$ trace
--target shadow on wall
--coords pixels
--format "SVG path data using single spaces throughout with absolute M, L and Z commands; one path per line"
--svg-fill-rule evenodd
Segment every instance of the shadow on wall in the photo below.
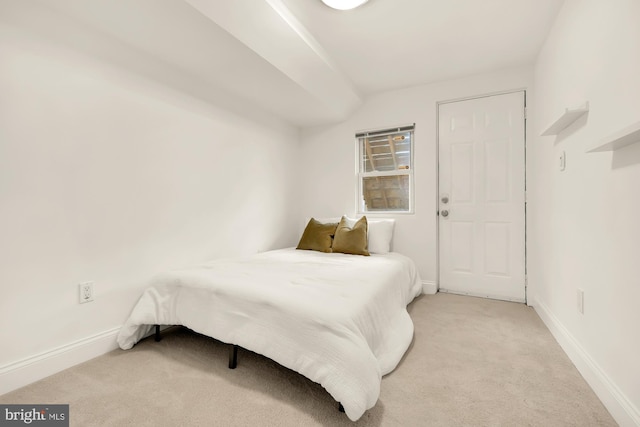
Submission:
M 617 150 L 613 152 L 612 161 L 612 169 L 618 169 L 632 166 L 636 165 L 640 165 L 640 140 L 638 142 L 627 147 Z
M 577 132 L 587 124 L 588 120 L 589 112 L 587 112 L 567 127 L 561 131 L 555 136 L 554 145 L 557 145 Z

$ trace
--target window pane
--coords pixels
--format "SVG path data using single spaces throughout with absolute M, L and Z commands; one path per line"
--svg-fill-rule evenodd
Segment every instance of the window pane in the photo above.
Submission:
M 369 136 L 360 138 L 361 146 L 361 150 L 362 168 L 364 172 L 384 171 L 390 171 L 410 168 L 411 152 L 411 138 L 412 132 L 398 132 L 398 133 L 376 136 Z
M 409 175 L 386 175 L 388 176 L 368 177 L 362 177 L 362 189 L 365 207 L 365 211 L 392 211 L 396 210 L 405 211 L 409 210 L 410 185 Z

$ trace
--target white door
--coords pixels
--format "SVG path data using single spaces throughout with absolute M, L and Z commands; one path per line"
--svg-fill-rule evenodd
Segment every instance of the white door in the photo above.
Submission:
M 511 93 L 442 104 L 438 105 L 439 171 L 439 291 L 525 302 L 525 143 L 524 92 Z

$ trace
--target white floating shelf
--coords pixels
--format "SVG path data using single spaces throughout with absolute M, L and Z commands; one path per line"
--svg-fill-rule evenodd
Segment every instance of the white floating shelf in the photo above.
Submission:
M 572 109 L 566 108 L 563 114 L 553 123 L 544 130 L 541 134 L 541 136 L 546 136 L 557 135 L 589 111 L 589 103 L 585 102 L 584 104 L 576 108 Z
M 599 152 L 614 151 L 629 145 L 640 142 L 640 121 L 633 124 L 612 134 L 599 142 L 596 146 L 588 150 L 587 152 Z

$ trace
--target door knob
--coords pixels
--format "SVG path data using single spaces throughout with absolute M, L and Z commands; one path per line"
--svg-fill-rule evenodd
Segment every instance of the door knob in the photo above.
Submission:
M 441 200 L 443 204 L 447 204 L 449 201 L 449 197 L 447 196 L 443 196 L 441 199 Z
M 441 210 L 441 215 L 444 217 L 448 217 L 449 213 L 448 210 L 443 210 L 442 212 Z

